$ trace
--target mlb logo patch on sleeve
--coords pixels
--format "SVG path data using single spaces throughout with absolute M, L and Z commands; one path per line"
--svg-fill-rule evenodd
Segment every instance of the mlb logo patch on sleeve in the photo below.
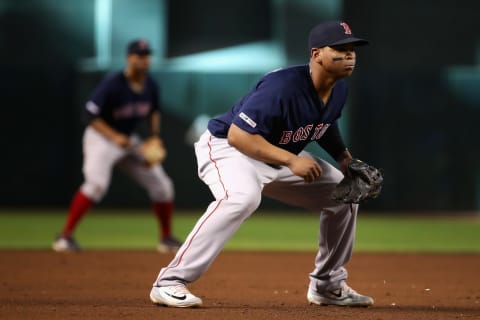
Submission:
M 246 113 L 241 112 L 239 115 L 239 117 L 243 120 L 249 125 L 253 128 L 255 128 L 257 124 L 256 123 L 255 121 L 254 121 L 245 114 Z
M 99 114 L 100 110 L 100 108 L 92 101 L 88 101 L 86 105 L 86 109 L 93 114 Z

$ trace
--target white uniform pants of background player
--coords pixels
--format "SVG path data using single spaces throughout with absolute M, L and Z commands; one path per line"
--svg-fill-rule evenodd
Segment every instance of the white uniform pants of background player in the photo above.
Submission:
M 154 285 L 159 286 L 168 286 L 196 281 L 206 271 L 227 242 L 234 234 L 240 226 L 259 206 L 262 194 L 291 205 L 295 205 L 320 214 L 319 250 L 315 260 L 315 268 L 310 275 L 310 287 L 320 292 L 340 288 L 347 279 L 347 270 L 343 267 L 351 257 L 355 234 L 357 205 L 337 204 L 329 198 L 333 188 L 343 177 L 341 172 L 325 161 L 315 158 L 322 167 L 323 175 L 314 183 L 308 184 L 301 178 L 295 175 L 286 166 L 276 169 L 262 162 L 251 159 L 228 144 L 227 139 L 216 138 L 206 131 L 195 145 L 199 176 L 209 187 L 215 198 L 194 227 L 170 264 L 161 270 Z M 308 152 L 302 152 L 302 156 L 312 157 Z
M 153 202 L 169 202 L 173 200 L 174 194 L 173 183 L 160 165 L 148 167 L 142 163 L 139 157 L 132 154 L 132 151 L 118 146 L 91 127 L 87 127 L 84 133 L 83 140 L 83 152 L 84 156 L 83 171 L 85 181 L 81 187 L 81 192 L 94 201 L 99 202 L 104 196 L 110 184 L 113 167 L 116 165 L 147 191 L 150 198 Z M 140 139 L 136 136 L 132 136 L 131 139 L 133 144 L 139 143 Z

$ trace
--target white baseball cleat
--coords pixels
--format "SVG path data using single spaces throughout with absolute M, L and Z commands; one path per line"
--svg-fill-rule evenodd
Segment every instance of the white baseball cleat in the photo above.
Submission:
M 70 236 L 69 237 L 59 236 L 53 241 L 52 245 L 52 249 L 57 252 L 77 252 L 81 250 L 80 247 L 74 238 Z
M 202 300 L 191 293 L 182 283 L 178 285 L 172 286 L 158 287 L 154 286 L 150 293 L 150 299 L 154 304 L 164 305 L 172 307 L 178 307 L 182 308 L 191 307 L 197 307 L 202 305 Z
M 157 247 L 157 251 L 161 253 L 174 253 L 178 251 L 182 244 L 179 240 L 172 236 L 171 236 L 164 239 L 159 243 Z
M 307 298 L 310 304 L 323 305 L 333 305 L 355 307 L 367 307 L 373 305 L 374 301 L 373 298 L 358 293 L 347 285 L 346 284 L 341 288 L 330 291 L 326 291 L 321 293 L 309 288 L 307 295 Z

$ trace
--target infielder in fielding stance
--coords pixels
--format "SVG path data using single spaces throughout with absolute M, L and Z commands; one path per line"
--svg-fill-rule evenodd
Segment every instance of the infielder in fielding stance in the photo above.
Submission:
M 309 34 L 310 64 L 289 67 L 271 72 L 261 78 L 254 88 L 227 112 L 209 121 L 208 129 L 195 144 L 199 176 L 209 187 L 215 199 L 208 207 L 168 266 L 161 269 L 150 293 L 150 300 L 157 304 L 178 307 L 201 306 L 202 300 L 187 290 L 186 284 L 196 281 L 205 272 L 228 241 L 242 224 L 259 206 L 262 194 L 280 201 L 315 212 L 320 215 L 319 248 L 306 297 L 310 303 L 319 305 L 368 306 L 373 304 L 373 298 L 358 293 L 347 285 L 347 272 L 344 266 L 350 259 L 354 242 L 358 205 L 338 203 L 330 198 L 332 190 L 342 179 L 347 166 L 352 157 L 342 140 L 337 122 L 341 115 L 347 96 L 347 87 L 344 78 L 352 74 L 356 61 L 355 46 L 368 44 L 366 40 L 355 38 L 347 23 L 338 21 L 329 21 L 315 26 Z M 316 142 L 338 161 L 339 170 L 329 163 L 303 150 L 307 143 Z
M 142 143 L 140 136 L 134 133 L 137 126 L 141 121 L 149 121 L 151 139 L 158 139 L 160 144 L 160 111 L 158 86 L 152 77 L 148 75 L 151 50 L 146 40 L 134 40 L 127 46 L 127 64 L 125 70 L 107 76 L 96 88 L 91 98 L 86 104 L 86 111 L 89 121 L 83 136 L 83 166 L 84 182 L 73 198 L 62 233 L 54 242 L 52 246 L 55 251 L 76 251 L 80 249 L 72 234 L 80 220 L 93 204 L 99 202 L 104 196 L 110 184 L 113 167 L 117 166 L 124 171 L 146 190 L 152 202 L 153 211 L 158 221 L 161 235 L 157 250 L 164 252 L 176 250 L 181 244 L 172 234 L 171 230 L 174 193 L 173 183 L 160 164 L 148 166 L 134 149 Z

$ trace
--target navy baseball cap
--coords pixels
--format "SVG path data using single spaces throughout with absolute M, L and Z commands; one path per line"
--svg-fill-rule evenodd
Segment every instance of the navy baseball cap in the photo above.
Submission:
M 367 45 L 368 41 L 360 38 L 356 38 L 353 34 L 349 26 L 346 22 L 340 21 L 329 21 L 318 24 L 310 31 L 309 38 L 309 49 L 316 48 L 321 48 L 327 46 L 332 46 L 352 43 L 356 46 Z
M 127 54 L 150 55 L 152 51 L 147 41 L 143 39 L 138 39 L 129 43 L 127 49 Z

